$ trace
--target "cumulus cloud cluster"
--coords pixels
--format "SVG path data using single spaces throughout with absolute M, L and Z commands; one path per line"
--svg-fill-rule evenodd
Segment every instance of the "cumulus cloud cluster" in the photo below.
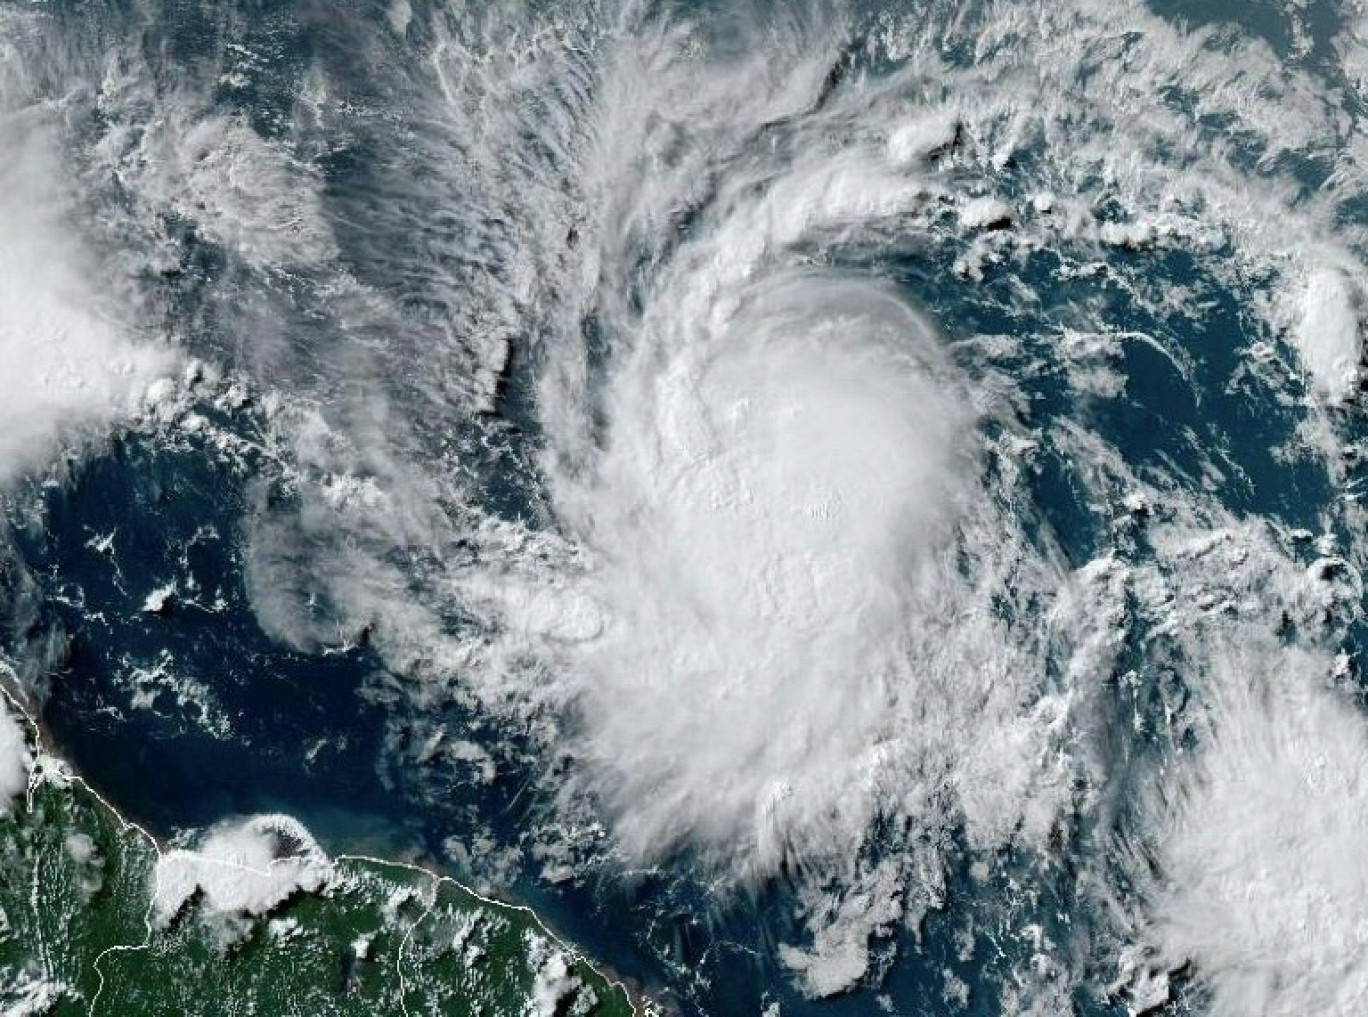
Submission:
M 1368 847 L 1368 716 L 1347 690 L 1330 686 L 1331 661 L 1311 654 L 1275 650 L 1261 657 L 1239 652 L 1224 662 L 1213 692 L 1214 704 L 1200 747 L 1187 759 L 1178 760 L 1159 784 L 1149 828 L 1158 839 L 1153 849 L 1160 876 L 1150 901 L 1148 934 L 1168 967 L 1193 962 L 1198 979 L 1210 990 L 1213 1017 L 1290 1017 L 1307 1014 L 1348 1017 L 1368 1008 L 1368 875 L 1361 862 Z
M 267 815 L 221 824 L 208 832 L 194 850 L 178 848 L 162 853 L 155 868 L 156 883 L 151 908 L 151 921 L 162 928 L 175 919 L 195 893 L 201 894 L 201 915 L 228 941 L 250 928 L 250 919 L 265 914 L 298 892 L 313 892 L 325 886 L 332 877 L 331 863 L 305 827 L 289 816 Z
M 0 403 L 0 483 L 42 463 L 60 443 L 90 426 L 103 426 L 137 410 L 152 383 L 174 368 L 173 357 L 165 347 L 132 338 L 131 317 L 120 304 L 118 288 L 104 286 L 111 274 L 79 233 L 76 191 L 63 150 L 63 131 L 58 111 L 32 101 L 20 51 L 8 45 L 7 31 L 21 32 L 23 23 L 0 21 L 0 149 L 6 156 L 0 163 L 0 359 L 5 365 Z
M 27 789 L 33 764 L 33 758 L 23 724 L 15 714 L 15 709 L 4 697 L 0 697 L 0 813 L 7 812 L 13 808 L 16 800 Z

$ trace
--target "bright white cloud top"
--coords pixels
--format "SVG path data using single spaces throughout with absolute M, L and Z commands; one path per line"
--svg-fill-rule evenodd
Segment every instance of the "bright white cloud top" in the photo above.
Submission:
M 15 715 L 15 710 L 4 697 L 0 695 L 0 813 L 8 812 L 15 807 L 19 798 L 27 790 L 33 765 L 33 759 L 22 722 Z
M 1214 691 L 1216 707 L 1202 747 L 1159 783 L 1154 828 L 1160 832 L 1155 856 L 1162 876 L 1152 902 L 1150 933 L 1167 964 L 1194 962 L 1197 975 L 1212 991 L 1212 1017 L 1292 1017 L 1309 1014 L 1350 1017 L 1368 1008 L 1368 872 L 1361 862 L 1368 850 L 1368 717 L 1345 689 L 1328 688 L 1328 660 L 1276 650 L 1261 660 L 1241 654 L 1226 669 Z
M 935 326 L 892 287 L 869 277 L 806 265 L 801 251 L 850 230 L 892 228 L 924 209 L 935 187 L 908 171 L 911 154 L 954 140 L 953 118 L 893 145 L 887 135 L 904 127 L 875 120 L 834 153 L 825 149 L 820 126 L 793 126 L 785 160 L 741 159 L 711 195 L 698 192 L 701 169 L 747 146 L 750 133 L 808 106 L 823 86 L 826 64 L 790 56 L 781 73 L 770 59 L 704 67 L 668 38 L 634 41 L 612 66 L 595 157 L 591 178 L 613 180 L 597 213 L 604 270 L 596 280 L 607 353 L 599 378 L 585 375 L 582 338 L 547 347 L 538 404 L 548 440 L 543 462 L 562 545 L 537 542 L 557 569 L 514 566 L 461 577 L 459 588 L 505 632 L 494 652 L 511 670 L 495 670 L 482 691 L 494 703 L 516 694 L 559 704 L 559 745 L 579 762 L 563 789 L 600 802 L 625 857 L 650 863 L 684 849 L 730 877 L 764 879 L 787 863 L 800 870 L 846 865 L 878 817 L 902 817 L 936 831 L 963 820 L 976 846 L 1044 838 L 1066 796 L 1068 757 L 1049 751 L 1067 727 L 1068 697 L 1044 685 L 1046 635 L 1017 630 L 999 607 L 1053 595 L 1064 579 L 1046 549 L 1031 546 L 990 471 L 986 431 L 1010 426 L 992 394 L 973 390 Z M 624 151 L 658 150 L 681 103 L 693 128 L 665 172 L 620 157 Z M 677 244 L 641 295 L 631 293 L 634 245 Z M 659 232 L 662 215 L 699 203 L 686 237 Z M 546 666 L 522 670 L 528 655 Z
M 1338 268 L 1317 268 L 1307 279 L 1302 316 L 1296 335 L 1303 362 L 1315 389 L 1331 403 L 1341 403 L 1357 390 L 1363 356 L 1363 344 L 1359 314 L 1360 297 L 1351 281 Z
M 0 189 L 0 483 L 41 464 L 63 440 L 76 436 L 84 426 L 101 427 L 137 410 L 150 385 L 175 367 L 167 348 L 130 339 L 130 313 L 119 305 L 117 287 L 107 287 L 108 268 L 85 247 L 74 225 L 80 214 L 66 169 L 56 111 L 23 105 L 21 83 L 7 76 L 0 54 Z
M 251 925 L 240 919 L 263 915 L 298 892 L 314 892 L 325 886 L 332 877 L 332 865 L 306 828 L 289 816 L 267 815 L 223 824 L 210 830 L 194 850 L 174 849 L 165 851 L 158 860 L 155 874 L 156 886 L 151 907 L 151 921 L 160 928 L 171 922 L 195 893 L 201 892 L 204 917 L 221 926 L 226 939 Z
M 580 703 L 585 751 L 608 788 L 625 842 L 635 854 L 654 854 L 687 834 L 713 846 L 741 841 L 758 850 L 757 865 L 770 869 L 792 838 L 811 840 L 809 824 L 867 822 L 868 791 L 896 751 L 896 704 L 921 693 L 914 626 L 941 596 L 943 554 L 959 511 L 971 419 L 924 322 L 878 287 L 798 277 L 756 295 L 708 341 L 663 358 L 653 349 L 618 374 L 609 399 L 612 432 L 589 484 L 568 501 L 572 529 L 595 554 L 586 592 L 606 608 L 605 630 L 570 654 L 584 681 Z

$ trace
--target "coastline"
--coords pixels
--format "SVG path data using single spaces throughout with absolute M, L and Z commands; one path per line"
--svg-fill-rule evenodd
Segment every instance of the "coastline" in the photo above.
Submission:
M 151 950 L 155 931 L 153 916 L 161 864 L 173 849 L 129 817 L 90 784 L 65 758 L 51 751 L 51 739 L 25 698 L 15 670 L 6 662 L 0 661 L 0 703 L 22 727 L 32 752 L 23 807 L 32 815 L 35 795 L 45 784 L 65 790 L 75 786 L 97 804 L 122 832 L 138 838 L 150 852 L 153 867 L 151 875 L 153 889 L 143 913 L 143 941 L 111 945 L 96 957 L 92 965 L 100 983 L 86 1013 L 94 1017 L 107 983 L 105 962 L 116 954 Z M 500 900 L 478 892 L 454 877 L 419 863 L 348 852 L 324 853 L 329 864 L 345 874 L 352 867 L 361 875 L 388 870 L 405 873 L 424 881 L 429 900 L 420 916 L 408 924 L 394 973 L 401 988 L 401 1006 L 407 1016 L 402 993 L 405 984 L 404 957 L 409 950 L 412 933 L 430 917 L 441 889 L 448 888 L 487 912 L 514 917 L 531 926 L 573 964 L 580 965 L 625 999 L 633 1017 L 661 1017 L 663 1010 L 647 999 L 641 990 L 591 958 L 569 940 L 558 934 L 531 906 Z M 248 875 L 265 876 L 270 873 L 242 867 Z

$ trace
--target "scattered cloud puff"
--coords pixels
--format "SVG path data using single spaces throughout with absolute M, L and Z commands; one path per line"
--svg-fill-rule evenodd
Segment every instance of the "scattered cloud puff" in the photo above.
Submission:
M 814 941 L 807 950 L 781 943 L 778 950 L 779 959 L 795 975 L 799 985 L 809 998 L 826 998 L 847 990 L 864 978 L 870 967 L 869 941 L 877 933 L 887 933 L 904 918 L 902 886 L 897 865 L 889 858 L 855 878 L 846 892 L 836 894 L 808 888 L 803 907 L 809 916 Z
M 577 1015 L 589 1013 L 597 1002 L 596 996 L 573 972 L 571 958 L 561 949 L 536 932 L 529 931 L 526 935 L 526 942 L 529 949 L 529 963 L 534 972 L 533 985 L 524 1009 L 524 1017 L 554 1017 L 558 1014 L 567 1013 Z M 573 998 L 568 1009 L 565 1002 Z
M 198 114 L 189 98 L 164 102 L 161 114 L 143 125 L 122 124 L 110 132 L 99 154 L 145 200 L 196 222 L 207 236 L 257 267 L 274 267 L 286 264 L 318 265 L 335 255 L 335 241 L 321 209 L 319 173 L 282 144 L 266 140 L 240 119 L 216 114 Z M 134 79 L 106 82 L 105 103 L 113 107 L 137 99 L 142 82 Z

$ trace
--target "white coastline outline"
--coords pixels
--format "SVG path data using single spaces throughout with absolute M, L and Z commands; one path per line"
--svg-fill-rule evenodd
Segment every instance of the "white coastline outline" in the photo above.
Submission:
M 522 913 L 531 919 L 536 928 L 575 963 L 583 965 L 625 996 L 633 1017 L 663 1017 L 663 1011 L 643 998 L 640 1006 L 623 979 L 611 977 L 594 964 L 585 954 L 552 931 L 531 907 L 497 900 L 479 893 L 455 878 L 418 864 L 360 854 L 342 853 L 332 857 L 324 853 L 331 863 L 351 862 L 390 867 L 417 873 L 430 879 L 430 899 L 422 913 L 405 931 L 394 967 L 398 981 L 400 1006 L 404 1017 L 411 1017 L 404 998 L 408 982 L 405 972 L 405 958 L 414 930 L 433 913 L 441 884 L 449 883 L 484 906 L 492 909 Z M 144 828 L 126 817 L 77 773 L 60 756 L 46 752 L 40 726 L 18 696 L 0 683 L 0 695 L 6 705 L 13 708 L 28 726 L 37 751 L 25 795 L 25 809 L 32 812 L 34 793 L 46 778 L 40 763 L 44 758 L 61 765 L 60 775 L 71 784 L 78 784 L 107 810 L 125 832 L 134 831 L 152 847 L 158 863 L 165 857 L 160 842 Z M 99 983 L 87 1011 L 88 1017 L 94 1016 L 106 983 L 102 962 L 109 954 L 150 950 L 153 927 L 151 917 L 160 884 L 158 865 L 153 864 L 153 888 L 144 917 L 145 937 L 141 944 L 116 944 L 101 951 L 92 962 Z M 270 872 L 216 859 L 205 859 L 211 864 L 266 877 Z M 0 660 L 0 669 L 18 688 L 22 688 L 17 673 L 8 662 Z

